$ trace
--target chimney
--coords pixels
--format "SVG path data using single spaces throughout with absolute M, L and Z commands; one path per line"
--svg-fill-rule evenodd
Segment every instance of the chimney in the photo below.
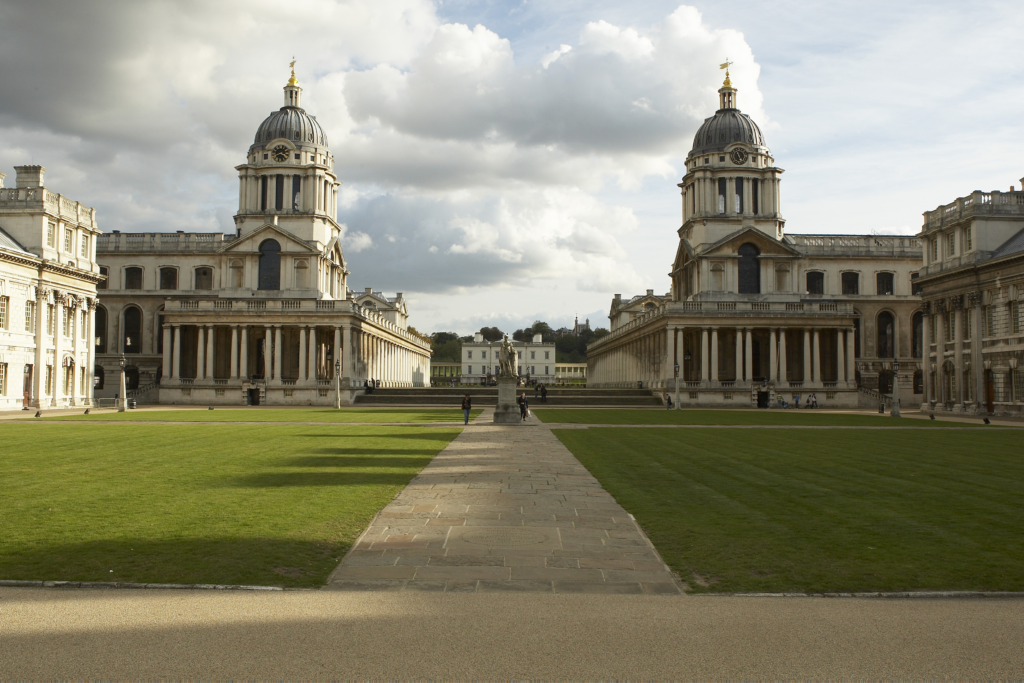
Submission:
M 542 343 L 542 334 L 534 334 L 533 337 L 533 343 L 539 344 Z
M 477 343 L 482 343 L 483 341 L 483 337 L 482 333 L 475 333 L 474 336 L 474 342 Z
M 618 293 L 614 295 L 614 299 L 617 301 L 620 301 L 621 299 L 621 294 L 618 294 Z
M 24 166 L 15 166 L 16 175 L 16 188 L 31 188 L 42 187 L 44 178 L 45 168 L 38 165 L 28 165 Z
M 653 296 L 654 290 L 652 289 L 647 289 L 647 296 Z
M 372 294 L 372 287 L 366 287 L 364 291 L 366 295 L 367 294 Z

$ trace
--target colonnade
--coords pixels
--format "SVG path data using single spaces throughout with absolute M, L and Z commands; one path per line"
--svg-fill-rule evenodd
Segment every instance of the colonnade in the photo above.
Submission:
M 95 361 L 94 333 L 96 300 L 77 297 L 66 293 L 53 291 L 52 314 L 49 309 L 50 291 L 41 287 L 34 305 L 34 325 L 36 344 L 32 383 L 33 405 L 37 407 L 70 405 L 77 406 L 90 404 L 93 394 L 93 380 Z M 46 338 L 52 336 L 52 357 L 48 357 Z M 70 318 L 66 329 L 64 323 L 64 315 Z M 52 335 L 48 326 L 48 316 L 52 327 Z M 74 359 L 67 363 L 66 358 Z
M 968 403 L 975 402 L 981 404 L 987 401 L 986 381 L 982 353 L 982 338 L 984 331 L 982 320 L 982 296 L 972 293 L 966 296 L 958 295 L 946 300 L 925 303 L 923 307 L 922 334 L 922 372 L 924 404 L 952 405 L 954 409 L 963 410 Z
M 643 387 L 663 388 L 672 387 L 678 364 L 680 381 L 690 388 L 730 388 L 738 384 L 766 380 L 783 387 L 804 387 L 823 388 L 827 382 L 841 388 L 848 388 L 855 378 L 854 339 L 855 330 L 851 327 L 801 327 L 797 328 L 752 326 L 670 325 L 634 334 L 621 341 L 609 340 L 607 348 L 592 349 L 590 353 L 589 384 L 593 386 L 615 386 L 632 387 L 643 381 Z M 834 354 L 835 378 L 824 379 L 822 371 L 823 365 L 833 366 L 822 354 L 822 339 L 825 334 L 833 335 L 830 345 Z M 803 368 L 799 376 L 790 376 L 789 367 L 792 363 Z M 755 341 L 768 344 L 767 354 L 759 345 L 759 354 L 755 357 Z M 726 337 L 735 337 L 734 348 L 725 348 Z M 723 366 L 732 372 L 733 377 L 720 377 Z M 787 348 L 787 340 L 796 340 L 796 348 Z M 734 354 L 731 360 L 721 354 Z

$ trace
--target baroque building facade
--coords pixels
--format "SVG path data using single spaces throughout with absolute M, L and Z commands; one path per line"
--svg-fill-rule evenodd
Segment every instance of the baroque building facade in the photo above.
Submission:
M 1009 192 L 975 192 L 925 213 L 922 229 L 918 236 L 926 244 L 917 281 L 923 300 L 924 325 L 922 331 L 925 400 L 921 409 L 979 414 L 1024 415 L 1024 193 L 1011 187 Z
M 96 223 L 95 210 L 45 188 L 43 166 L 17 166 L 15 188 L 4 188 L 5 175 L 0 173 L 0 410 L 26 407 L 59 408 L 91 405 L 93 396 L 93 326 L 97 302 L 95 285 L 102 279 L 95 257 L 96 241 L 101 235 Z
M 336 382 L 340 378 L 344 404 L 371 378 L 386 387 L 424 386 L 430 379 L 430 344 L 408 330 L 408 304 L 401 293 L 391 298 L 371 288 L 357 294 L 348 289 L 349 270 L 341 245 L 341 226 L 335 221 L 338 183 L 326 135 L 316 119 L 301 108 L 301 90 L 293 72 L 284 90 L 284 106 L 262 121 L 243 164 L 239 165 L 239 202 L 234 234 L 184 233 L 111 233 L 98 242 L 98 259 L 106 277 L 97 314 L 97 395 L 115 395 L 121 354 L 126 358 L 126 379 L 130 393 L 163 403 L 311 405 L 334 403 Z
M 461 383 L 478 384 L 486 384 L 497 376 L 499 368 L 499 349 L 503 341 L 486 341 L 481 333 L 475 333 L 473 342 L 464 342 L 462 346 L 462 363 L 459 373 Z M 517 352 L 518 360 L 518 373 L 521 378 L 541 384 L 551 383 L 555 377 L 556 345 L 552 342 L 544 342 L 541 334 L 535 334 L 530 342 L 510 341 Z
M 915 356 L 913 329 L 922 324 L 919 298 L 913 293 L 913 276 L 920 262 L 923 247 L 916 237 L 811 234 L 787 235 L 781 208 L 780 180 L 784 169 L 778 168 L 757 124 L 737 108 L 737 93 L 726 72 L 718 111 L 700 126 L 686 160 L 686 174 L 681 181 L 682 220 L 669 293 L 663 297 L 651 291 L 628 300 L 616 294 L 609 313 L 611 333 L 588 345 L 588 386 L 675 389 L 677 377 L 683 404 L 774 406 L 814 392 L 822 406 L 851 407 L 892 391 L 892 361 L 898 359 L 902 404 L 913 405 L 920 401 L 920 359 Z

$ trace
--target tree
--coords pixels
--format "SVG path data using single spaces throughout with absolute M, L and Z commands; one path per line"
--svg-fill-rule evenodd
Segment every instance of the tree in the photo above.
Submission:
M 531 331 L 533 335 L 541 334 L 543 341 L 548 342 L 552 341 L 554 339 L 555 335 L 550 326 L 545 322 L 539 320 L 534 322 Z
M 512 339 L 516 341 L 524 342 L 532 340 L 531 331 L 530 329 L 518 329 L 512 334 Z
M 459 334 L 452 332 L 436 332 L 431 335 L 431 342 L 436 345 L 441 345 L 453 341 L 459 341 Z
M 596 328 L 593 333 L 593 340 L 599 339 L 610 334 L 609 330 L 605 328 Z
M 496 327 L 482 327 L 479 332 L 483 336 L 484 340 L 489 342 L 501 340 L 504 333 Z

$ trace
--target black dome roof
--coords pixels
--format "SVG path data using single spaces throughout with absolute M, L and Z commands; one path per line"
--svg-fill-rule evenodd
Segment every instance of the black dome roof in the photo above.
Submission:
M 762 132 L 755 122 L 748 116 L 737 109 L 719 109 L 714 116 L 707 118 L 699 129 L 695 137 L 690 155 L 700 154 L 716 151 L 723 151 L 727 146 L 736 142 L 742 142 L 754 146 L 766 147 Z
M 254 146 L 258 146 L 279 138 L 284 138 L 300 144 L 309 144 L 327 147 L 328 143 L 325 133 L 318 122 L 302 108 L 286 106 L 275 112 L 262 122 L 257 131 L 254 142 Z

